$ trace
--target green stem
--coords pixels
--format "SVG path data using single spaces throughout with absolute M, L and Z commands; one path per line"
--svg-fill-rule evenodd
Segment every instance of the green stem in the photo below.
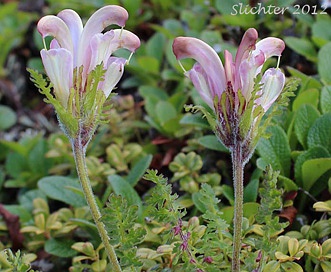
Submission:
M 243 174 L 244 166 L 242 150 L 241 143 L 237 141 L 231 153 L 232 157 L 233 176 L 234 192 L 235 197 L 234 214 L 234 232 L 233 245 L 232 268 L 232 272 L 240 272 L 240 254 L 242 242 L 242 229 L 243 207 Z
M 85 157 L 85 150 L 81 143 L 81 141 L 79 138 L 73 140 L 72 143 L 73 151 L 75 159 L 77 172 L 81 183 L 86 200 L 91 212 L 94 221 L 96 225 L 108 256 L 110 261 L 112 265 L 112 271 L 116 272 L 120 272 L 122 271 L 120 266 L 114 249 L 112 245 L 110 244 L 107 232 L 104 225 L 100 220 L 101 214 L 95 199 L 90 182 L 87 172 L 86 162 Z

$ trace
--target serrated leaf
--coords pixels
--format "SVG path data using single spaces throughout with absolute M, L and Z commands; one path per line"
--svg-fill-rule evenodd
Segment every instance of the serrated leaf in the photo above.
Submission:
M 44 177 L 38 181 L 38 188 L 46 194 L 49 198 L 58 200 L 73 206 L 78 207 L 87 206 L 85 198 L 81 195 L 76 193 L 71 190 L 65 189 L 68 187 L 74 187 L 81 190 L 81 186 L 78 181 L 66 177 L 58 176 L 52 176 L 48 177 Z
M 331 113 L 327 113 L 318 118 L 311 127 L 308 133 L 307 139 L 308 147 L 310 148 L 314 146 L 321 146 L 325 147 L 331 154 L 331 136 L 330 138 L 331 132 Z
M 321 105 L 321 109 L 323 113 L 331 112 L 331 86 L 329 85 L 323 87 L 321 93 L 321 99 L 320 103 Z
M 291 165 L 291 150 L 289 144 L 288 139 L 283 129 L 276 125 L 275 126 L 271 126 L 267 128 L 266 133 L 271 135 L 269 139 L 261 138 L 257 146 L 257 149 L 262 159 L 267 163 L 271 165 L 274 170 L 279 170 L 284 176 L 289 176 L 289 173 Z
M 130 184 L 123 178 L 117 175 L 112 175 L 107 177 L 108 181 L 112 187 L 112 188 L 116 195 L 121 195 L 128 203 L 128 205 L 135 205 L 138 207 L 138 211 L 139 217 L 141 216 L 142 212 L 142 202 L 138 194 Z
M 303 147 L 307 148 L 307 140 L 308 132 L 311 126 L 320 115 L 317 109 L 312 106 L 308 104 L 304 104 L 298 109 L 295 117 L 294 128 L 297 137 L 299 141 Z

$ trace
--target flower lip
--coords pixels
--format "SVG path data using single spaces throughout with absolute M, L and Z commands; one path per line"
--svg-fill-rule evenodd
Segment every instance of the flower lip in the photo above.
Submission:
M 196 38 L 190 37 L 176 37 L 173 43 L 173 51 L 177 59 L 178 60 L 186 58 L 192 58 L 198 62 L 201 66 L 204 71 L 205 80 L 208 84 L 212 97 L 216 96 L 220 97 L 222 92 L 225 90 L 226 86 L 225 73 L 223 65 L 218 55 L 213 48 L 204 42 Z

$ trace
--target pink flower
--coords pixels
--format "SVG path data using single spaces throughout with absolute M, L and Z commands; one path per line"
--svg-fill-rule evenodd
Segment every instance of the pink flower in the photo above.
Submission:
M 229 87 L 233 90 L 235 102 L 237 108 L 239 103 L 236 93 L 240 90 L 246 101 L 250 101 L 254 87 L 254 80 L 261 71 L 263 65 L 267 59 L 273 56 L 280 56 L 285 47 L 284 43 L 281 39 L 269 37 L 257 42 L 258 34 L 255 29 L 251 28 L 245 32 L 237 52 L 234 61 L 230 52 L 225 49 L 224 56 L 224 66 L 215 51 L 208 45 L 204 42 L 198 39 L 190 37 L 178 37 L 174 40 L 173 47 L 173 52 L 178 60 L 185 58 L 194 58 L 197 62 L 191 70 L 184 73 L 189 77 L 202 98 L 211 108 L 215 110 L 214 102 L 216 96 L 220 99 L 222 94 Z M 263 76 L 261 82 L 263 84 L 261 98 L 256 99 L 255 103 L 262 106 L 266 112 L 272 104 L 278 97 L 282 90 L 285 82 L 285 75 L 278 69 L 271 68 L 266 71 Z
M 102 63 L 105 71 L 104 81 L 99 83 L 98 88 L 102 90 L 106 98 L 121 78 L 127 60 L 122 58 L 112 57 L 113 52 L 120 48 L 124 48 L 134 52 L 140 45 L 140 41 L 138 37 L 129 31 L 118 29 L 102 32 L 106 27 L 113 24 L 124 27 L 125 23 L 128 18 L 128 13 L 124 8 L 113 5 L 109 5 L 98 10 L 89 18 L 84 28 L 80 17 L 75 11 L 68 9 L 61 11 L 57 16 L 49 15 L 40 19 L 37 26 L 38 30 L 43 38 L 50 36 L 54 37 L 50 45 L 50 50 L 42 49 L 41 54 L 42 60 L 47 74 L 53 85 L 56 98 L 60 101 L 63 107 L 67 108 L 70 91 L 73 87 L 76 91 L 84 93 L 89 73 Z M 74 80 L 77 76 L 82 78 L 79 86 L 74 86 Z M 75 67 L 77 72 L 77 74 L 74 74 Z

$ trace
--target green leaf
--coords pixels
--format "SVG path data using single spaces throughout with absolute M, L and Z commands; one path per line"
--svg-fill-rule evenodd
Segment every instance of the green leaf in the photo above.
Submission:
M 301 92 L 299 94 L 295 99 L 292 106 L 293 111 L 295 111 L 299 108 L 304 104 L 310 104 L 316 108 L 318 107 L 319 102 L 319 98 L 320 92 L 318 89 L 314 88 L 310 89 L 308 89 Z
M 255 202 L 257 198 L 258 194 L 259 183 L 259 179 L 257 178 L 253 178 L 255 179 L 251 179 L 251 181 L 245 186 L 244 191 L 244 202 Z
M 317 46 L 321 47 L 331 41 L 331 21 L 329 20 L 319 20 L 314 23 L 312 27 L 312 39 Z
M 159 75 L 160 63 L 157 59 L 151 56 L 139 56 L 141 57 L 137 57 L 137 61 L 141 69 L 148 73 L 154 74 L 155 75 Z
M 162 63 L 162 58 L 164 53 L 165 43 L 166 40 L 164 35 L 162 33 L 158 32 L 157 32 L 150 38 L 149 38 L 146 44 L 146 54 L 147 52 L 148 56 L 151 56 L 158 60 L 158 62 Z
M 307 140 L 308 132 L 310 128 L 315 121 L 320 115 L 317 109 L 312 106 L 308 104 L 303 104 L 297 111 L 295 118 L 294 129 L 297 137 L 299 141 L 303 147 L 307 148 Z
M 331 86 L 329 85 L 323 87 L 321 93 L 321 97 L 320 101 L 322 113 L 324 113 L 331 112 Z
M 303 187 L 302 176 L 302 166 L 304 162 L 310 160 L 310 159 L 321 158 L 326 158 L 330 156 L 329 152 L 322 146 L 313 146 L 306 151 L 300 154 L 297 158 L 295 162 L 295 165 L 294 170 L 296 182 L 299 186 Z
M 292 50 L 305 57 L 309 60 L 315 62 L 317 61 L 317 54 L 313 44 L 308 40 L 302 38 L 292 37 L 285 37 L 284 40 L 287 46 L 292 49 Z
M 180 121 L 180 124 L 189 125 L 196 126 L 194 127 L 199 127 L 205 129 L 210 129 L 210 126 L 205 118 L 203 118 L 201 114 L 192 114 L 188 113 L 183 116 Z
M 120 176 L 116 175 L 109 175 L 107 179 L 116 195 L 121 195 L 127 201 L 128 205 L 136 205 L 138 208 L 138 213 L 140 217 L 142 213 L 142 202 L 138 194 L 131 185 L 130 183 Z
M 159 101 L 156 106 L 156 111 L 155 109 L 157 119 L 161 125 L 165 124 L 168 121 L 177 117 L 177 112 L 173 105 L 170 103 L 166 101 Z
M 68 187 L 73 187 L 81 190 L 81 186 L 78 181 L 66 177 L 58 176 L 51 176 L 49 177 L 44 177 L 38 181 L 38 185 L 39 189 L 45 193 L 49 198 L 58 200 L 73 206 L 78 207 L 87 206 L 85 199 L 82 195 L 76 193 L 68 189 Z
M 145 173 L 149 166 L 152 160 L 153 156 L 151 155 L 147 155 L 139 160 L 132 168 L 129 174 L 126 178 L 126 180 L 132 187 L 136 185 Z
M 331 84 L 331 72 L 330 74 L 331 66 L 331 53 L 330 55 L 331 47 L 331 42 L 329 42 L 321 48 L 318 54 L 318 71 L 321 78 L 325 83 L 330 84 Z
M 274 170 L 279 170 L 284 176 L 289 176 L 290 169 L 291 165 L 291 152 L 287 136 L 283 129 L 276 125 L 275 126 L 271 126 L 267 128 L 266 133 L 271 135 L 269 139 L 261 138 L 257 146 L 257 149 L 260 155 L 264 162 L 271 165 Z
M 331 158 L 320 158 L 316 159 L 313 159 L 305 161 L 302 166 L 303 187 L 305 190 L 309 191 L 318 179 L 319 178 L 327 171 L 331 169 Z
M 198 139 L 198 143 L 206 148 L 213 150 L 219 151 L 222 152 L 229 152 L 227 148 L 219 141 L 215 135 L 208 135 L 201 137 Z
M 316 120 L 309 130 L 307 138 L 308 147 L 310 148 L 314 146 L 321 146 L 325 147 L 331 154 L 331 136 L 330 138 L 331 132 L 331 113 L 328 113 L 323 115 L 317 119 Z
M 77 252 L 73 249 L 71 247 L 74 243 L 74 241 L 67 239 L 57 239 L 51 238 L 45 242 L 45 251 L 51 254 L 59 257 L 68 258 L 77 255 Z
M 16 123 L 17 119 L 16 113 L 10 108 L 6 106 L 0 105 L 0 131 L 3 130 L 5 130 L 11 127 Z

